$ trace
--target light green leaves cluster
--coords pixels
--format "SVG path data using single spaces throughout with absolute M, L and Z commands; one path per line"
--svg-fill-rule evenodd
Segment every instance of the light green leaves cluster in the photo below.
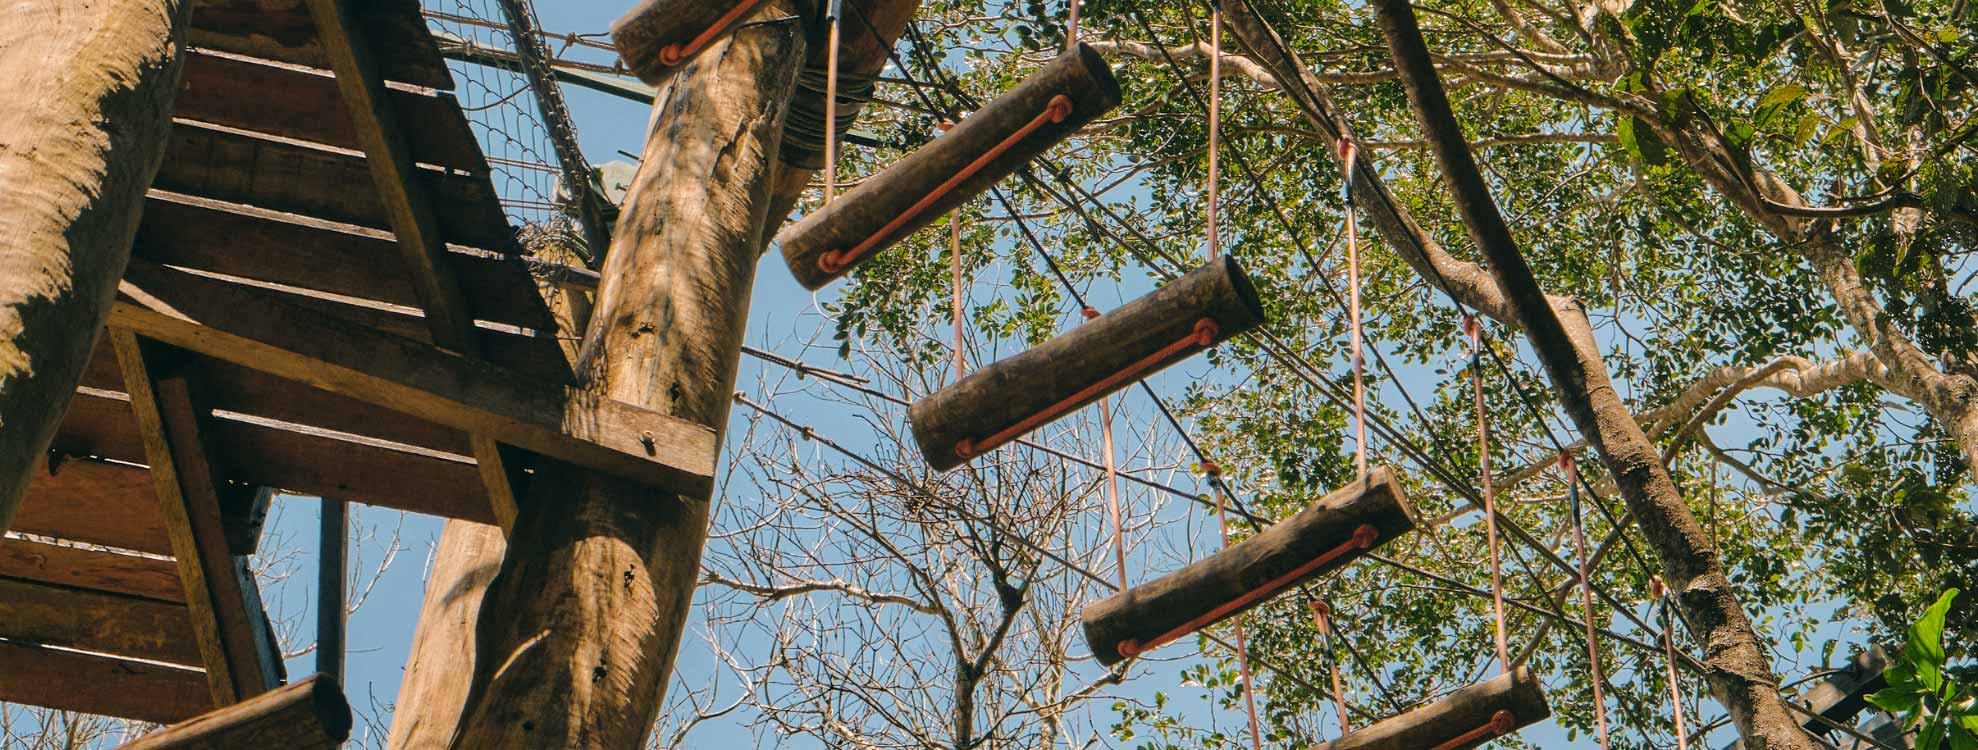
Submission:
M 1909 630 L 1908 639 L 1897 664 L 1887 671 L 1888 687 L 1868 697 L 1869 703 L 1902 717 L 1905 730 L 1920 727 L 1915 747 L 1919 750 L 1978 750 L 1978 694 L 1971 685 L 1964 684 L 1946 670 L 1947 655 L 1944 643 L 1945 625 L 1950 608 L 1960 592 L 1951 588 L 1941 596 Z

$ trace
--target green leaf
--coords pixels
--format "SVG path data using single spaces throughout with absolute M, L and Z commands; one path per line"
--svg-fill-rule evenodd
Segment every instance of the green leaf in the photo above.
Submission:
M 1944 665 L 1943 630 L 1949 608 L 1961 592 L 1953 588 L 1944 592 L 1936 602 L 1930 606 L 1923 617 L 1910 628 L 1909 645 L 1912 657 L 1935 667 Z
M 1768 91 L 1760 100 L 1758 104 L 1760 108 L 1771 106 L 1780 106 L 1801 101 L 1809 94 L 1808 88 L 1796 82 L 1775 87 Z
M 1903 714 L 1916 710 L 1920 704 L 1920 699 L 1915 690 L 1896 686 L 1890 686 L 1867 696 L 1866 700 L 1871 704 L 1893 714 Z

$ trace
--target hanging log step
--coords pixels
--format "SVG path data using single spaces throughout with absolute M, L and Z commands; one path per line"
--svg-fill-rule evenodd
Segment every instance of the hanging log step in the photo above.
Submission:
M 1316 750 L 1469 750 L 1543 720 L 1552 714 L 1538 678 L 1528 668 L 1520 667 L 1507 674 L 1456 691 L 1436 702 L 1363 728 L 1320 746 Z
M 332 750 L 348 739 L 352 724 L 352 715 L 346 699 L 333 676 L 318 674 L 284 687 L 155 731 L 122 746 L 118 750 L 245 750 L 252 748 L 286 748 L 296 750 Z
M 1416 528 L 1416 513 L 1392 473 L 1384 467 L 1373 470 L 1363 479 L 1326 495 L 1306 509 L 1251 538 L 1158 579 L 1127 590 L 1087 606 L 1081 614 L 1083 629 L 1096 659 L 1108 666 L 1154 649 L 1239 614 L 1304 581 L 1338 570 L 1371 550 Z
M 792 273 L 807 289 L 818 289 L 984 191 L 1122 102 L 1120 87 L 1100 54 L 1082 43 L 962 121 L 950 131 L 868 179 L 782 232 L 777 239 Z
M 613 23 L 610 30 L 614 44 L 623 62 L 636 76 L 649 85 L 660 86 L 682 65 L 734 30 L 764 3 L 760 0 L 643 0 Z
M 1253 286 L 1234 258 L 1223 257 L 1171 281 L 1155 292 L 1089 321 L 1044 344 L 984 368 L 914 404 L 908 412 L 914 435 L 929 465 L 940 471 L 952 469 L 1208 348 L 1246 332 L 1264 321 L 1264 310 Z

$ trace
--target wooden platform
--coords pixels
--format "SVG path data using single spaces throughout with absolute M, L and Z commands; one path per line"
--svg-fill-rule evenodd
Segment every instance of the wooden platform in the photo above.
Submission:
M 453 81 L 414 0 L 194 0 L 184 78 L 167 152 L 145 209 L 120 299 L 13 529 L 0 543 L 0 701 L 167 723 L 260 694 L 284 680 L 241 544 L 258 536 L 254 504 L 263 487 L 488 523 L 512 524 L 517 484 L 543 456 L 682 489 L 711 484 L 716 445 L 709 429 L 575 391 L 557 332 L 499 202 L 486 160 L 452 89 Z

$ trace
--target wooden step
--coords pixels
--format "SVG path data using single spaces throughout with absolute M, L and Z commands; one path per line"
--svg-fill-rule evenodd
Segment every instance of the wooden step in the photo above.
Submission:
M 182 665 L 199 665 L 203 661 L 186 606 L 157 600 L 9 578 L 0 578 L 0 637 L 13 642 L 37 644 Z
M 332 68 L 305 0 L 194 0 L 188 41 L 195 46 L 325 70 Z M 357 0 L 369 34 L 378 50 L 381 68 L 386 79 L 441 90 L 453 89 L 452 77 L 439 53 L 415 0 Z
M 127 595 L 166 603 L 185 604 L 185 595 L 174 560 L 84 548 L 73 544 L 53 543 L 21 538 L 0 538 L 0 577 Z
M 205 674 L 198 670 L 0 640 L 0 701 L 156 723 L 172 723 L 209 711 L 213 706 Z
M 36 470 L 11 530 L 17 532 L 168 556 L 172 550 L 148 469 L 85 458 L 68 458 L 61 461 L 52 475 L 44 465 Z M 73 437 L 66 441 L 57 439 L 57 447 L 72 447 L 82 439 Z M 92 404 L 83 404 L 84 413 L 92 411 Z

